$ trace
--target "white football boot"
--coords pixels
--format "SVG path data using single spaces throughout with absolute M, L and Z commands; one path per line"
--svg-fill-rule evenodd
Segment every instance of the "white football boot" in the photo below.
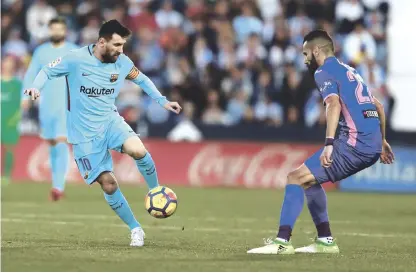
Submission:
M 273 239 L 269 238 L 271 239 L 264 240 L 265 246 L 257 248 L 252 249 L 246 252 L 249 254 L 271 254 L 288 255 L 295 254 L 295 250 L 290 241 L 288 241 L 281 239 L 277 238 Z
M 139 247 L 143 246 L 144 244 L 145 234 L 142 228 L 140 227 L 138 227 L 131 230 L 131 241 L 130 246 Z
M 315 239 L 314 243 L 308 246 L 303 247 L 295 249 L 295 253 L 313 253 L 334 254 L 339 254 L 339 248 L 336 243 L 334 239 L 331 237 L 326 237 L 324 238 L 315 238 Z

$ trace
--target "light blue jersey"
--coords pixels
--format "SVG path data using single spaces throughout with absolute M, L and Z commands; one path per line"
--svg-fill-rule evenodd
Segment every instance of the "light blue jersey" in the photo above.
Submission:
M 126 78 L 130 79 L 140 85 L 142 81 L 139 76 L 139 72 L 129 57 L 123 54 L 120 55 L 115 63 L 103 63 L 93 55 L 93 44 L 79 49 L 72 51 L 65 56 L 57 59 L 42 69 L 48 79 L 63 77 L 66 85 L 67 109 L 67 119 L 68 141 L 73 144 L 87 142 L 104 133 L 111 122 L 119 117 L 115 104 L 115 100 Z M 156 89 L 156 92 L 150 92 L 144 89 L 151 97 L 157 100 L 163 106 L 167 101 Z M 46 80 L 41 80 L 42 74 L 34 84 L 37 89 L 41 90 L 41 97 L 48 95 L 43 93 L 43 85 Z
M 147 76 L 140 72 L 126 55 L 121 54 L 114 63 L 102 63 L 93 53 L 94 44 L 70 52 L 66 55 L 57 59 L 43 68 L 36 78 L 33 87 L 41 91 L 41 97 L 44 96 L 43 87 L 48 80 L 64 76 L 66 86 L 67 110 L 67 122 L 68 140 L 73 146 L 74 157 L 81 174 L 88 185 L 94 182 L 100 174 L 106 171 L 112 172 L 113 168 L 112 159 L 109 150 L 122 151 L 122 146 L 128 138 L 137 135 L 118 113 L 115 104 L 115 100 L 126 79 L 131 80 L 137 84 L 152 98 L 162 106 L 169 102 L 157 89 Z M 157 177 L 154 173 L 154 164 L 149 155 L 143 159 L 137 159 L 138 167 L 146 177 L 153 175 L 157 185 Z
M 66 119 L 65 115 L 66 103 L 65 95 L 66 89 L 65 78 L 58 78 L 47 82 L 43 88 L 43 95 L 40 99 L 39 106 L 39 117 L 41 128 L 41 134 L 44 139 L 54 139 L 61 136 L 66 136 Z M 67 54 L 71 50 L 79 48 L 78 46 L 69 42 L 65 42 L 61 47 L 54 47 L 52 43 L 48 42 L 37 47 L 34 52 L 32 59 L 25 76 L 23 86 L 23 90 L 30 88 L 35 78 L 41 69 L 46 65 L 59 57 Z M 30 99 L 26 96 L 23 96 L 23 99 Z

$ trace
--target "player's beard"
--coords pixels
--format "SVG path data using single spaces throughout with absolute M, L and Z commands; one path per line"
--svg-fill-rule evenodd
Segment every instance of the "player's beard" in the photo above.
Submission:
M 103 61 L 105 63 L 115 63 L 117 61 L 119 54 L 115 53 L 114 54 L 108 53 L 107 53 L 102 55 Z
M 314 76 L 315 71 L 317 70 L 319 66 L 317 62 L 315 57 L 313 55 L 311 60 L 307 66 L 309 71 L 312 76 Z
M 58 44 L 64 41 L 65 37 L 66 36 L 57 35 L 52 36 L 50 37 L 50 41 L 54 44 Z

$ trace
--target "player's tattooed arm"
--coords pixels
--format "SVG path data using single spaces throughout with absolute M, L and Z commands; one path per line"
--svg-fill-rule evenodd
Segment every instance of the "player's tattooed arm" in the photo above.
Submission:
M 326 106 L 326 113 L 327 123 L 326 136 L 327 140 L 329 139 L 333 139 L 335 135 L 339 120 L 341 109 L 341 104 L 338 96 L 327 96 L 324 102 Z M 321 165 L 326 168 L 330 167 L 332 163 L 332 157 L 333 147 L 332 143 L 326 143 L 325 147 L 320 157 Z
M 338 124 L 341 110 L 341 106 L 340 101 L 338 96 L 330 96 L 325 99 L 326 110 L 326 116 L 327 122 L 326 137 L 329 138 L 334 138 Z
M 125 78 L 132 81 L 138 85 L 153 99 L 160 105 L 166 109 L 173 112 L 177 114 L 182 110 L 181 106 L 176 102 L 171 102 L 166 99 L 157 88 L 154 84 L 144 73 L 140 72 L 137 67 L 133 66 L 133 67 Z
M 376 109 L 378 113 L 380 121 L 380 127 L 383 140 L 387 139 L 386 138 L 385 127 L 386 129 L 386 123 L 384 107 L 383 106 L 379 100 L 373 96 L 374 103 L 376 107 Z

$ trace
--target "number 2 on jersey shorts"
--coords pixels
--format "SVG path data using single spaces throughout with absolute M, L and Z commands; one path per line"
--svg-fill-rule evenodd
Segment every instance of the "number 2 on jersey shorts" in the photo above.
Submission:
M 305 161 L 305 164 L 314 176 L 317 182 L 321 184 L 326 182 L 330 182 L 334 183 L 346 178 L 366 168 L 371 166 L 378 161 L 381 153 L 375 152 L 372 154 L 362 154 L 342 140 L 338 139 L 334 141 L 333 148 L 332 159 L 333 161 L 329 168 L 321 167 L 320 156 L 324 148 L 322 148 Z
M 73 149 L 74 157 L 81 175 L 87 184 L 92 184 L 102 172 L 108 171 L 113 172 L 113 164 L 111 155 L 109 150 L 114 150 L 120 152 L 123 144 L 130 136 L 138 136 L 125 121 L 120 117 L 111 123 L 107 129 L 107 131 L 93 140 L 83 143 L 73 144 Z

